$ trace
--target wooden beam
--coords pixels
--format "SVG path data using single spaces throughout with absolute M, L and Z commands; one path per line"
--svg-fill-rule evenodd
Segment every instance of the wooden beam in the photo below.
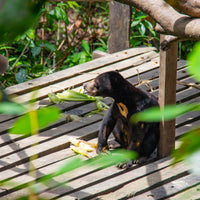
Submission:
M 127 49 L 131 46 L 129 45 L 130 41 L 130 30 L 131 10 L 131 6 L 127 5 L 114 1 L 113 1 L 109 3 L 109 29 L 108 48 L 108 53 L 112 53 L 126 49 Z
M 166 105 L 171 104 L 175 104 L 176 102 L 176 82 L 177 64 L 178 48 L 178 44 L 179 43 L 176 42 L 172 43 L 167 51 L 160 50 L 160 67 L 159 88 L 159 101 L 160 107 L 164 107 Z M 175 120 L 170 120 L 172 121 L 162 121 L 160 126 L 161 132 L 159 145 L 158 152 L 159 157 L 164 157 L 170 155 L 171 152 L 174 147 L 175 143 Z M 165 36 L 161 34 L 160 38 L 160 42 L 162 42 L 163 41 Z

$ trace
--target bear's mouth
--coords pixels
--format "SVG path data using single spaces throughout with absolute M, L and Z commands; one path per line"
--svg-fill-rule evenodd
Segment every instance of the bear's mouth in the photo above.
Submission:
M 97 92 L 91 91 L 87 91 L 86 89 L 84 90 L 85 94 L 92 96 L 96 96 Z
M 88 95 L 92 96 L 96 96 L 97 94 L 97 90 L 94 85 L 94 81 L 91 81 L 88 83 L 83 84 L 84 92 Z

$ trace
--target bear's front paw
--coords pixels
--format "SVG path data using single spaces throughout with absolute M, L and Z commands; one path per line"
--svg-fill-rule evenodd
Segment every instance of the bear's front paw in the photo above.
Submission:
M 109 146 L 108 145 L 104 146 L 98 145 L 97 148 L 96 153 L 99 154 L 103 152 L 106 152 L 109 148 Z
M 127 162 L 118 164 L 117 167 L 121 169 L 127 169 L 131 167 L 133 163 L 133 161 L 129 161 Z
M 148 158 L 146 157 L 140 157 L 140 158 L 133 160 L 133 164 L 142 164 L 146 162 Z

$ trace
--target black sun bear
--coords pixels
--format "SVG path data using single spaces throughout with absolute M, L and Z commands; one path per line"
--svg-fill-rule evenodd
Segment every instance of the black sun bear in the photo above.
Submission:
M 158 144 L 160 133 L 159 127 L 159 123 L 155 122 L 150 123 L 144 122 L 139 122 L 136 124 L 130 123 L 130 117 L 135 113 L 137 113 L 151 107 L 158 106 L 157 100 L 154 96 L 139 89 L 135 87 L 129 82 L 125 79 L 116 71 L 111 71 L 98 75 L 94 80 L 84 84 L 84 88 L 87 94 L 94 96 L 112 97 L 114 100 L 109 110 L 105 116 L 101 125 L 98 136 L 97 153 L 101 152 L 108 147 L 107 139 L 112 131 L 116 141 L 120 144 L 122 148 L 135 151 L 138 153 L 139 157 L 137 160 L 131 161 L 127 163 L 122 167 L 128 167 L 135 163 L 140 163 L 145 161 L 153 152 L 156 148 Z

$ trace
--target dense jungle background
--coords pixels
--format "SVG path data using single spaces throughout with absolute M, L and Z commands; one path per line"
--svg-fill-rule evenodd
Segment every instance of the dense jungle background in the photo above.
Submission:
M 7 87 L 19 83 L 35 78 L 47 75 L 57 71 L 71 67 L 91 60 L 93 51 L 96 50 L 107 51 L 107 46 L 109 22 L 109 3 L 103 2 L 72 2 L 51 1 L 45 4 L 40 14 L 40 18 L 39 23 L 35 23 L 35 25 L 23 34 L 19 36 L 12 42 L 0 42 L 0 54 L 1 54 L 9 58 L 9 66 L 7 70 L 0 78 L 3 87 Z M 132 8 L 131 34 L 130 43 L 130 47 L 143 46 L 156 46 L 159 52 L 159 35 L 154 30 L 154 23 L 152 19 L 139 10 Z M 188 53 L 191 52 L 194 42 L 189 41 L 179 43 L 179 58 L 186 59 Z

